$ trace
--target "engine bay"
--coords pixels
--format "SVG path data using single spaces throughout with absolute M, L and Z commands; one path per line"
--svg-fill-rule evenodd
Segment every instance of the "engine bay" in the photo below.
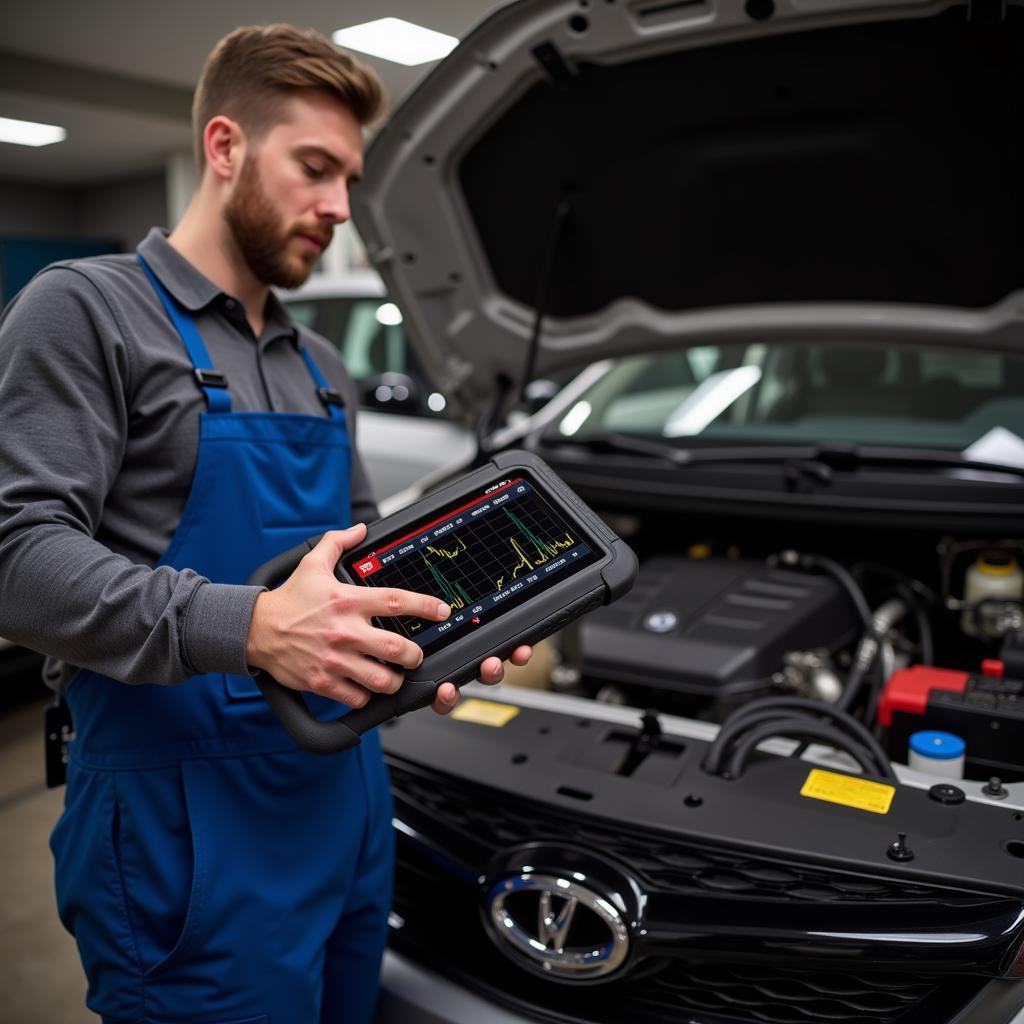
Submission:
M 677 523 L 618 516 L 612 520 L 642 555 L 638 584 L 628 598 L 595 612 L 558 638 L 549 688 L 605 703 L 644 708 L 718 724 L 763 701 L 792 698 L 807 702 L 800 714 L 839 708 L 853 716 L 881 745 L 890 760 L 949 777 L 985 781 L 997 795 L 1003 783 L 1024 780 L 1024 576 L 1020 563 L 1022 542 L 1000 538 L 934 536 L 804 528 L 797 537 L 792 525 L 777 531 L 759 523 L 754 541 L 739 542 L 752 528 L 691 534 L 680 544 Z M 936 748 L 933 736 L 914 742 L 914 735 L 934 732 L 953 737 L 953 747 Z

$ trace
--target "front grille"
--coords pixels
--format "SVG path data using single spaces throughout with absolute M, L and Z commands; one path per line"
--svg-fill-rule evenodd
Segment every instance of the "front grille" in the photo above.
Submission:
M 662 972 L 635 995 L 636 1005 L 671 1020 L 681 1011 L 708 1011 L 767 1024 L 803 1024 L 831 1022 L 854 1024 L 863 1021 L 896 1023 L 936 991 L 936 979 L 914 975 L 874 976 L 859 974 L 823 974 L 819 972 L 761 968 L 738 965 L 705 965 L 679 965 Z
M 392 787 L 397 799 L 478 850 L 485 857 L 523 843 L 551 841 L 585 846 L 624 862 L 648 889 L 680 894 L 707 893 L 724 898 L 767 899 L 805 903 L 866 902 L 943 902 L 962 894 L 935 886 L 755 857 L 735 850 L 714 849 L 655 832 L 519 800 L 501 792 L 439 774 L 422 775 L 393 763 L 391 769 Z
M 508 960 L 484 933 L 478 888 L 462 881 L 408 843 L 400 841 L 394 908 L 405 924 L 392 935 L 392 945 L 406 956 L 521 1014 L 554 1024 L 660 1024 L 695 1021 L 699 1024 L 938 1024 L 952 1016 L 982 984 L 977 979 L 940 977 L 900 972 L 883 973 L 805 970 L 792 966 L 759 966 L 666 959 L 646 964 L 618 979 L 595 985 L 560 985 L 532 975 Z

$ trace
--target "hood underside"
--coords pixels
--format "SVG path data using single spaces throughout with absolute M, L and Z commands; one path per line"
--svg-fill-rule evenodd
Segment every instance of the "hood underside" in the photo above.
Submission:
M 467 37 L 404 104 L 368 150 L 366 180 L 354 202 L 357 224 L 428 366 L 466 408 L 478 412 L 499 381 L 520 386 L 539 312 L 543 314 L 533 376 L 609 355 L 767 332 L 780 336 L 942 336 L 1006 348 L 1021 336 L 1014 293 L 1024 285 L 1024 87 L 1024 12 L 1019 8 L 802 2 L 797 12 L 765 0 L 723 8 L 708 0 L 556 3 L 527 0 L 501 8 Z

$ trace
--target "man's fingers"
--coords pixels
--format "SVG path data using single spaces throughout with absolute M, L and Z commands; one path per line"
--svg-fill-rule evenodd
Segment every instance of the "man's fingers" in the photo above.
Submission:
M 499 657 L 493 656 L 481 663 L 479 677 L 482 682 L 489 684 L 501 682 L 504 677 L 504 667 Z M 521 667 L 527 664 L 532 654 L 532 648 L 527 645 L 521 645 L 514 650 L 508 660 L 517 667 Z
M 423 651 L 418 645 L 396 633 L 370 627 L 360 645 L 360 649 L 367 654 L 407 669 L 417 668 L 423 662 Z
M 458 704 L 460 697 L 459 691 L 452 683 L 446 682 L 439 686 L 432 705 L 432 709 L 437 713 L 442 715 L 446 715 Z
M 366 693 L 394 693 L 402 685 L 403 675 L 374 659 L 352 654 L 329 662 L 307 681 L 307 688 L 313 693 L 350 703 L 342 694 L 346 694 L 352 685 Z
M 529 661 L 533 652 L 531 647 L 527 645 L 522 645 L 514 650 L 509 659 L 512 664 L 518 667 L 524 667 Z
M 451 609 L 446 603 L 432 596 L 394 588 L 365 588 L 365 595 L 360 597 L 360 604 L 365 614 L 383 617 L 412 616 L 438 621 L 445 619 L 449 616 Z
M 336 701 L 354 709 L 365 706 L 371 696 L 370 692 L 350 679 L 330 679 L 310 688 L 311 692 Z
M 500 659 L 496 657 L 489 657 L 480 665 L 480 678 L 483 683 L 494 684 L 500 682 L 504 675 L 504 667 Z
M 376 660 L 364 657 L 350 659 L 347 669 L 348 677 L 366 689 L 375 693 L 382 693 L 391 694 L 397 691 L 403 681 L 404 676 Z

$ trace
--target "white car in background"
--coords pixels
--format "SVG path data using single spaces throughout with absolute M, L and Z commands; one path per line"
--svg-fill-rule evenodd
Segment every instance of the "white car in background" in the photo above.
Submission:
M 401 311 L 387 296 L 381 279 L 373 271 L 359 271 L 343 276 L 316 276 L 296 292 L 280 296 L 293 320 L 321 334 L 337 346 L 360 391 L 361 408 L 357 444 L 378 501 L 383 501 L 438 469 L 466 464 L 477 447 L 471 430 L 447 416 L 447 398 L 430 383 L 407 340 Z

